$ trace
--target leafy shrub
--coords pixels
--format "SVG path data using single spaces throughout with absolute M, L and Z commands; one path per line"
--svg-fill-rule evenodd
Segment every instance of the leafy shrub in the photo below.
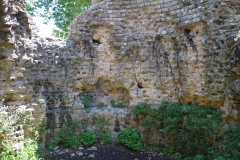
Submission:
M 212 148 L 209 148 L 207 155 L 206 154 L 207 159 L 218 160 L 225 160 L 225 158 L 228 160 L 234 160 L 227 154 L 223 155 L 218 151 Z
M 145 116 L 148 115 L 151 110 L 150 106 L 151 105 L 146 102 L 142 102 L 140 103 L 136 104 L 138 105 L 133 106 L 132 110 L 132 114 L 135 115 L 141 115 Z
M 102 102 L 98 104 L 98 108 L 103 109 L 101 108 L 106 108 L 108 106 Z
M 78 145 L 80 145 L 80 141 L 79 143 L 78 138 L 76 135 L 67 133 L 66 131 L 60 131 L 58 134 L 57 142 L 65 146 L 65 147 L 69 147 L 75 149 L 77 149 Z
M 173 148 L 174 147 L 167 147 L 163 149 L 163 154 L 169 156 L 173 155 L 175 152 Z
M 5 144 L 3 144 L 4 148 L 3 146 L 4 149 L 0 155 L 0 159 L 3 160 L 29 160 L 27 159 L 35 160 L 39 160 L 41 159 L 37 151 L 38 149 L 38 144 L 36 140 L 28 139 L 24 141 L 24 147 L 22 149 L 18 150 L 15 148 L 9 145 Z
M 58 144 L 62 145 L 66 147 L 69 147 L 73 149 L 77 149 L 77 147 L 81 144 L 84 146 L 88 146 L 94 144 L 97 140 L 97 138 L 94 132 L 92 131 L 81 132 L 81 126 L 78 124 L 76 120 L 72 120 L 69 116 L 65 125 L 59 133 L 58 131 L 57 137 L 55 140 L 51 140 L 49 144 L 48 143 L 48 148 L 49 150 L 53 150 Z
M 67 118 L 67 121 L 65 125 L 59 133 L 58 131 L 57 138 L 57 139 L 51 143 L 50 144 L 49 148 L 50 150 L 54 149 L 54 144 L 61 144 L 67 147 L 74 148 L 72 149 L 77 149 L 78 145 L 80 145 L 80 143 L 78 139 L 78 135 L 77 137 L 76 133 L 77 129 L 81 134 L 81 127 L 77 122 L 76 120 L 72 120 L 69 115 Z
M 90 96 L 86 96 L 80 95 L 80 100 L 82 101 L 82 105 L 83 104 L 86 111 L 89 112 L 89 110 L 91 106 L 92 97 Z
M 184 152 L 188 155 L 202 154 L 206 154 L 209 148 L 212 144 L 211 140 L 211 136 L 218 133 L 218 130 L 221 123 L 221 115 L 215 110 L 208 107 L 203 107 L 191 105 L 179 104 L 168 102 L 163 102 L 156 108 L 150 109 L 149 105 L 145 103 L 141 103 L 133 107 L 133 115 L 140 114 L 147 115 L 140 121 L 140 125 L 144 128 L 142 132 L 146 140 L 148 140 L 148 136 L 150 131 L 155 131 L 163 133 L 167 134 L 170 137 L 176 142 L 174 148 L 178 151 Z
M 171 160 L 181 160 L 182 159 L 182 155 L 180 154 L 175 154 L 175 151 L 173 147 L 165 147 L 167 148 L 163 148 L 163 154 L 168 156 L 170 159 Z
M 153 151 L 158 153 L 161 152 L 161 148 L 157 147 L 155 147 L 154 146 Z
M 33 118 L 31 113 L 27 115 L 25 109 L 23 109 L 19 108 L 15 110 L 8 108 L 10 107 L 0 105 L 0 135 L 3 136 L 3 139 L 0 139 L 0 159 L 3 160 L 21 160 L 25 159 L 38 160 L 42 159 L 41 156 L 38 151 L 39 151 L 39 144 L 37 140 L 39 140 L 37 138 L 33 138 L 25 139 L 23 147 L 18 148 L 14 147 L 18 144 L 15 140 L 14 133 L 16 126 L 21 125 L 29 131 L 36 137 L 38 137 L 38 133 L 34 127 L 32 123 Z
M 45 131 L 47 127 L 46 124 L 46 118 L 43 117 L 43 115 L 40 119 L 40 122 L 37 128 L 37 129 L 39 132 L 44 131 Z
M 97 141 L 97 138 L 94 132 L 92 131 L 88 131 L 90 130 L 87 131 L 83 133 L 79 134 L 78 139 L 79 137 L 79 142 L 84 146 L 89 146 L 93 144 Z
M 145 145 L 143 142 L 143 141 L 140 135 L 135 128 L 130 127 L 125 129 L 124 129 L 118 133 L 116 140 L 117 142 L 127 146 L 128 147 L 136 151 L 140 151 L 144 149 Z
M 112 141 L 111 135 L 106 133 L 104 133 L 101 135 L 100 142 L 102 144 L 110 144 Z
M 58 142 L 57 140 L 51 140 L 48 145 L 48 149 L 51 150 L 55 150 L 53 149 L 57 146 Z
M 107 117 L 98 116 L 94 116 L 93 118 L 96 128 L 96 132 L 98 137 L 101 137 L 102 134 L 109 132 L 107 127 L 111 125 L 111 123 L 105 118 Z
M 109 131 L 107 127 L 111 125 L 111 123 L 105 118 L 107 117 L 97 116 L 93 116 L 94 124 L 95 122 L 96 129 L 95 131 L 97 135 L 100 140 L 100 143 L 103 144 L 110 144 L 112 141 L 111 135 L 107 133 L 109 132 Z
M 229 156 L 233 158 L 234 159 L 238 159 L 240 156 L 240 122 L 239 122 L 233 127 L 235 128 L 229 129 L 226 131 L 226 139 L 225 141 L 227 150 L 229 154 Z
M 52 150 L 59 144 L 60 144 L 66 147 L 71 147 L 69 148 L 77 149 L 78 145 L 80 145 L 78 138 L 76 131 L 77 132 L 81 133 L 81 127 L 76 120 L 72 120 L 70 116 L 67 116 L 67 121 L 61 130 L 57 134 L 57 138 L 53 140 L 52 139 L 48 145 L 48 149 L 51 150 Z

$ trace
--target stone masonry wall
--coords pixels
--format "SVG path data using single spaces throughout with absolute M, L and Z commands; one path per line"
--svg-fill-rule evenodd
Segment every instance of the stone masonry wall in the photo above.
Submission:
M 116 0 L 94 1 L 92 7 L 74 19 L 71 25 L 71 32 L 66 42 L 57 39 L 38 37 L 37 29 L 25 9 L 23 1 L 0 0 L 0 36 L 0 97 L 6 105 L 19 107 L 24 106 L 32 110 L 36 124 L 40 123 L 40 117 L 45 116 L 47 120 L 47 129 L 43 134 L 43 140 L 50 141 L 63 125 L 68 115 L 82 123 L 85 128 L 93 128 L 94 122 L 91 116 L 96 114 L 106 117 L 113 125 L 110 129 L 113 136 L 121 129 L 132 123 L 129 111 L 134 104 L 147 100 L 152 103 L 158 103 L 165 100 L 186 103 L 195 103 L 201 105 L 208 105 L 215 108 L 220 108 L 223 112 L 223 118 L 226 123 L 232 123 L 239 120 L 240 101 L 239 96 L 239 63 L 240 47 L 239 42 L 233 40 L 236 33 L 236 24 L 234 19 L 240 15 L 239 4 L 238 0 L 229 1 L 207 0 L 192 1 L 172 0 Z M 91 113 L 87 114 L 81 102 L 80 96 L 93 96 Z M 116 109 L 111 107 L 111 100 L 128 105 L 126 109 Z M 109 107 L 100 111 L 95 107 L 103 101 Z M 233 16 L 229 10 L 235 11 L 237 16 Z
M 237 16 L 239 13 L 239 1 L 233 1 L 201 0 L 198 1 L 154 0 L 135 0 L 127 1 L 109 0 L 100 2 L 76 18 L 71 25 L 71 31 L 69 39 L 80 45 L 85 45 L 88 50 L 79 50 L 75 51 L 84 54 L 83 61 L 89 60 L 89 65 L 81 64 L 80 76 L 77 80 L 77 84 L 83 84 L 88 85 L 88 78 L 95 78 L 95 83 L 91 81 L 91 85 L 95 84 L 98 77 L 103 77 L 111 82 L 120 84 L 129 91 L 131 104 L 146 100 L 153 102 L 160 102 L 164 100 L 187 103 L 194 103 L 202 105 L 209 105 L 215 108 L 221 108 L 223 111 L 223 117 L 226 122 L 231 122 L 238 119 L 238 108 L 230 109 L 234 105 L 238 105 L 237 100 L 230 104 L 229 99 L 230 94 L 237 94 L 235 82 L 232 90 L 228 91 L 228 84 L 238 79 L 239 75 L 238 59 L 239 49 L 239 42 L 234 42 L 233 38 L 237 32 L 232 21 L 233 17 L 228 10 L 234 10 Z M 78 87 L 80 89 L 84 89 L 84 85 Z

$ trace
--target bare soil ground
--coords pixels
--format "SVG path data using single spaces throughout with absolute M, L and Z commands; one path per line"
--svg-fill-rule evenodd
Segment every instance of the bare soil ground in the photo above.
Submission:
M 46 154 L 45 159 L 48 160 L 90 160 L 88 159 L 97 160 L 169 160 L 169 158 L 168 157 L 161 154 L 149 151 L 137 152 L 120 145 L 116 144 L 106 145 L 98 144 L 96 144 L 90 147 L 80 147 L 76 150 L 66 148 L 61 146 L 57 148 L 53 151 Z

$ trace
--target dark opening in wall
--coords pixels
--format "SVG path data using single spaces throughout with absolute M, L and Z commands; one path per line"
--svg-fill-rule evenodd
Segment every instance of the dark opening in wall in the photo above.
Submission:
M 191 29 L 184 29 L 184 34 L 187 36 L 189 36 L 191 31 Z
M 101 40 L 99 40 L 94 39 L 92 40 L 95 45 L 97 45 L 101 44 L 100 41 Z
M 189 40 L 190 45 L 193 45 L 193 39 L 191 37 Z
M 0 60 L 2 60 L 8 57 L 4 56 L 1 56 L 0 54 Z
M 223 20 L 219 19 L 218 19 L 214 21 L 213 20 L 213 24 L 218 25 L 222 25 L 223 24 Z
M 185 7 L 192 5 L 192 3 L 190 2 L 184 2 L 183 5 Z
M 142 83 L 139 83 L 137 84 L 138 88 L 143 88 Z

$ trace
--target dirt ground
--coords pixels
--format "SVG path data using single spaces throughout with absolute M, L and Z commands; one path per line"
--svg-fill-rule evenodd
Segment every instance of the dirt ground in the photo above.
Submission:
M 66 148 L 61 146 L 56 148 L 55 149 L 55 150 L 46 154 L 45 159 L 48 160 L 90 160 L 88 159 L 97 160 L 169 160 L 169 158 L 168 157 L 158 153 L 147 151 L 140 152 L 136 152 L 123 146 L 116 144 L 106 145 L 96 144 L 90 147 L 80 147 L 76 150 Z

